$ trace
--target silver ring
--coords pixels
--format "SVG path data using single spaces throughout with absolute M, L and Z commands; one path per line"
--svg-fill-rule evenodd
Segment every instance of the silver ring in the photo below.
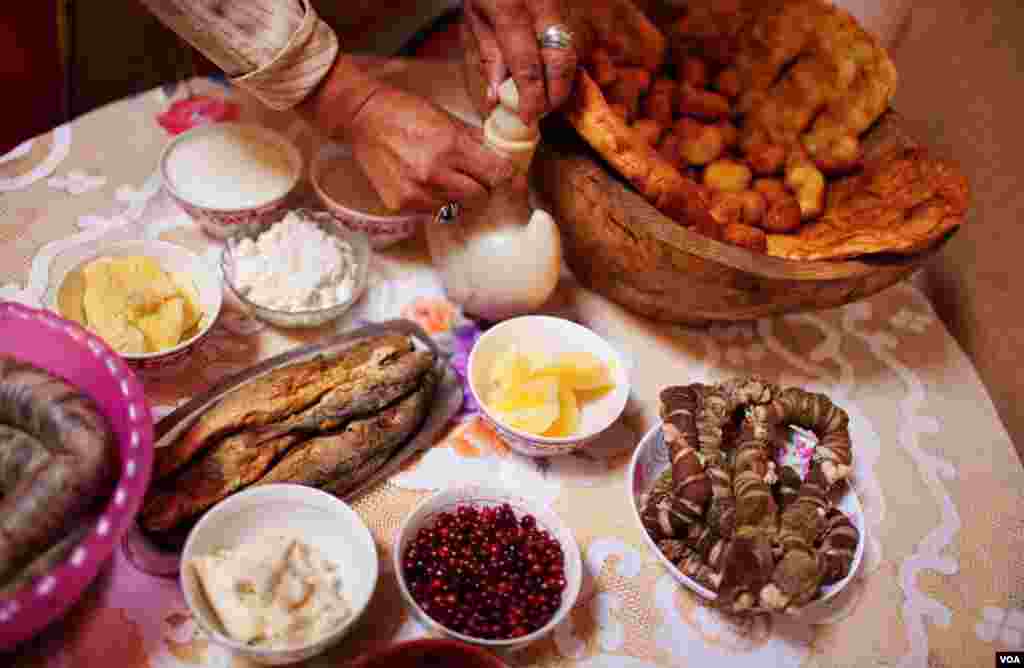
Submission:
M 574 36 L 563 24 L 554 24 L 546 28 L 538 37 L 540 48 L 565 49 L 572 49 Z
M 447 203 L 440 208 L 435 217 L 435 223 L 442 224 L 451 224 L 457 222 L 461 212 L 461 205 L 457 202 L 453 201 Z

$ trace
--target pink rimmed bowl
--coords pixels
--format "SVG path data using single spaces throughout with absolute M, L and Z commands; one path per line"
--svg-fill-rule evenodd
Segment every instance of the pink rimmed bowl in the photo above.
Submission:
M 118 461 L 116 481 L 94 527 L 73 550 L 67 561 L 6 598 L 0 598 L 0 650 L 10 650 L 62 616 L 82 595 L 132 524 L 150 479 L 153 457 L 152 417 L 140 383 L 124 361 L 98 338 L 75 323 L 61 318 L 48 311 L 32 309 L 12 302 L 0 302 L 0 355 L 8 355 L 59 376 L 89 396 L 95 401 L 115 435 Z

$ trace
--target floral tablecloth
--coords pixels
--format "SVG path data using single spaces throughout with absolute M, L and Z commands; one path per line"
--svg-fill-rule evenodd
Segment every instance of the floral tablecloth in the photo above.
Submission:
M 533 461 L 514 454 L 476 418 L 471 404 L 446 436 L 420 459 L 355 505 L 380 544 L 382 579 L 367 615 L 344 643 L 309 666 L 332 666 L 382 643 L 426 634 L 402 608 L 390 565 L 390 541 L 401 519 L 424 495 L 443 487 L 487 480 L 547 502 L 573 526 L 585 560 L 585 584 L 575 610 L 550 638 L 507 659 L 511 665 L 593 668 L 650 668 L 688 665 L 745 666 L 937 666 L 990 665 L 997 650 L 1024 649 L 1024 471 L 977 375 L 920 292 L 910 284 L 899 285 L 869 300 L 832 311 L 698 330 L 649 323 L 580 287 L 567 274 L 547 311 L 576 319 L 610 339 L 629 360 L 635 390 L 623 421 L 584 455 Z M 812 618 L 733 620 L 703 606 L 668 575 L 645 547 L 629 509 L 625 473 L 632 448 L 657 418 L 657 391 L 667 384 L 715 380 L 752 372 L 785 384 L 796 384 L 826 392 L 850 413 L 856 460 L 854 483 L 864 507 L 868 544 L 865 562 L 849 589 Z M 0 159 L 0 298 L 39 304 L 51 267 L 75 244 L 132 237 L 164 238 L 215 257 L 220 248 L 165 196 L 154 167 L 168 134 L 156 119 L 182 91 L 169 87 L 117 103 L 37 138 Z M 19 666 L 161 668 L 244 666 L 206 640 L 190 618 L 175 580 L 148 576 L 135 568 L 122 549 L 73 612 L 13 657 L 0 657 L 0 664 Z M 360 321 L 406 316 L 418 321 L 462 360 L 481 328 L 446 300 L 419 238 L 377 255 L 368 292 L 354 313 L 332 327 L 347 329 Z M 291 334 L 263 326 L 229 302 L 213 333 L 184 368 L 145 384 L 156 417 L 225 375 L 324 334 L 324 330 Z M 468 118 L 472 115 L 455 64 L 411 62 L 383 66 L 393 76 Z M 239 104 L 241 117 L 281 129 L 310 154 L 322 142 L 295 116 L 268 112 L 217 82 L 195 81 L 193 91 Z M 167 127 L 202 121 L 186 114 Z

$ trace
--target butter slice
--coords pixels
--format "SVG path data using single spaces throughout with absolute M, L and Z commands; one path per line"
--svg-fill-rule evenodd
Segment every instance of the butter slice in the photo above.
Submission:
M 227 634 L 237 641 L 252 645 L 273 646 L 303 644 L 314 640 L 349 616 L 349 608 L 340 591 L 340 582 L 336 567 L 323 560 L 315 549 L 294 538 L 283 535 L 271 534 L 249 542 L 235 549 L 193 559 L 191 565 L 199 580 L 209 603 Z

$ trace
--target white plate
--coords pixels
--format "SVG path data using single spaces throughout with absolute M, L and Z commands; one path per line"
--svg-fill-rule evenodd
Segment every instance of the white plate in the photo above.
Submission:
M 678 582 L 707 600 L 716 600 L 717 594 L 685 575 L 662 553 L 643 526 L 641 516 L 643 501 L 658 478 L 671 465 L 669 451 L 662 435 L 660 422 L 642 438 L 633 455 L 627 478 L 627 491 L 635 520 L 642 533 L 646 546 L 655 553 L 662 564 Z M 821 587 L 821 596 L 802 608 L 805 612 L 831 599 L 844 589 L 854 576 L 862 560 L 866 541 L 863 511 L 858 498 L 850 485 L 835 506 L 845 513 L 859 532 L 859 540 L 849 573 L 840 582 Z

